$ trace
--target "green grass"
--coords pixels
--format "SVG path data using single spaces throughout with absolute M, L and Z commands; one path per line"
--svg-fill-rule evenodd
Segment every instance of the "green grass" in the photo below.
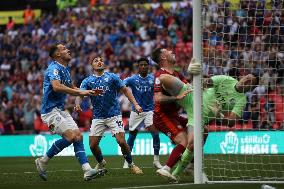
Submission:
M 119 156 L 112 156 L 106 157 L 108 172 L 104 177 L 87 182 L 83 182 L 83 174 L 78 163 L 74 157 L 55 157 L 50 163 L 48 169 L 48 181 L 46 182 L 41 180 L 38 176 L 34 163 L 34 158 L 0 158 L 0 189 L 9 188 L 34 189 L 38 188 L 43 189 L 59 188 L 63 189 L 88 188 L 96 189 L 103 188 L 125 188 L 130 187 L 151 186 L 150 188 L 190 188 L 194 189 L 203 188 L 215 189 L 220 188 L 226 188 L 235 189 L 239 188 L 244 189 L 248 188 L 251 189 L 260 189 L 261 184 L 216 184 L 194 185 L 192 184 L 193 180 L 192 176 L 187 176 L 183 175 L 179 184 L 170 184 L 165 180 L 155 174 L 155 170 L 152 166 L 152 156 L 135 156 L 134 159 L 137 165 L 141 166 L 144 172 L 144 176 L 136 176 L 131 174 L 128 169 L 122 169 L 123 159 Z M 284 188 L 283 184 L 279 185 L 271 184 L 278 189 L 280 188 Z M 211 159 L 219 159 L 224 160 L 225 157 L 217 156 Z M 94 157 L 89 157 L 91 163 L 94 167 Z M 160 161 L 165 162 L 167 156 L 162 156 Z M 207 173 L 220 175 L 220 171 L 218 172 L 209 172 Z M 207 167 L 216 163 L 210 160 L 211 164 L 207 163 Z

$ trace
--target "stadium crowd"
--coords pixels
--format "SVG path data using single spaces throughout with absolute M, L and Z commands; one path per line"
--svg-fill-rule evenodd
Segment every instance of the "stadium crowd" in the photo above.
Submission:
M 154 48 L 165 47 L 175 51 L 177 62 L 177 69 L 189 79 L 186 70 L 192 54 L 192 7 L 191 2 L 185 1 L 181 3 L 173 3 L 171 8 L 167 9 L 157 2 L 146 9 L 143 5 L 120 5 L 106 6 L 102 9 L 91 7 L 84 7 L 61 10 L 55 15 L 51 13 L 43 13 L 38 20 L 34 18 L 24 25 L 17 27 L 9 22 L 4 33 L 0 33 L 0 123 L 0 134 L 27 133 L 36 133 L 48 131 L 47 127 L 41 122 L 40 111 L 43 70 L 47 67 L 49 46 L 59 41 L 64 42 L 71 51 L 73 58 L 70 65 L 74 84 L 78 87 L 83 79 L 92 72 L 89 60 L 99 55 L 104 57 L 109 70 L 120 75 L 121 80 L 136 72 L 134 61 L 141 57 L 148 57 Z M 284 116 L 284 82 L 283 78 L 284 60 L 284 31 L 284 22 L 283 5 L 274 1 L 271 10 L 264 10 L 265 1 L 241 1 L 239 10 L 232 10 L 228 1 L 220 3 L 213 0 L 203 7 L 202 12 L 205 26 L 203 32 L 204 48 L 204 76 L 225 74 L 240 77 L 250 72 L 257 72 L 261 77 L 261 84 L 248 97 L 248 103 L 243 116 L 244 123 L 250 128 L 278 129 L 283 127 Z M 84 111 L 79 115 L 72 113 L 82 130 L 88 130 L 92 116 L 87 99 L 83 104 Z M 121 108 L 125 118 L 132 108 L 123 95 L 121 97 Z M 74 97 L 68 96 L 68 109 L 72 110 L 74 106 Z M 156 66 L 152 66 L 152 73 L 156 70 Z

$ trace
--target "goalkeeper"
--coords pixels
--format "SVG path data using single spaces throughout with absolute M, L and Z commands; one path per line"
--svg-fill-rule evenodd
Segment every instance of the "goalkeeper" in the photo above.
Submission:
M 204 84 L 203 97 L 202 120 L 201 126 L 203 126 L 208 123 L 212 120 L 218 119 L 221 124 L 231 127 L 236 124 L 237 120 L 241 118 L 243 110 L 246 104 L 246 97 L 245 93 L 254 89 L 258 83 L 258 77 L 251 74 L 248 74 L 238 81 L 232 77 L 224 75 L 213 76 L 210 78 L 204 79 L 203 84 Z M 172 172 L 173 176 L 178 176 L 178 174 L 182 172 L 189 162 L 190 160 L 190 150 L 189 150 L 192 146 L 194 137 L 193 134 L 193 126 L 194 122 L 193 115 L 193 93 L 189 93 L 186 97 L 176 102 L 180 105 L 186 110 L 188 118 L 188 124 L 187 122 L 188 132 L 188 145 L 186 151 L 182 154 L 181 160 L 178 164 L 177 168 Z M 160 76 L 160 80 L 161 84 L 166 91 L 172 95 L 176 96 L 188 89 L 193 90 L 192 86 L 184 83 L 177 78 L 170 75 L 165 74 Z M 201 64 L 194 59 L 193 58 L 188 68 L 188 72 L 194 75 L 199 75 L 202 71 Z

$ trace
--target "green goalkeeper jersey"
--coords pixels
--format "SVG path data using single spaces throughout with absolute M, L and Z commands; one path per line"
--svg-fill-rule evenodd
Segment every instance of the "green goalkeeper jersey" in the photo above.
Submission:
M 241 117 L 244 108 L 246 104 L 246 97 L 245 93 L 240 93 L 236 91 L 235 86 L 238 81 L 232 77 L 223 75 L 213 76 L 211 78 L 213 82 L 213 87 L 203 90 L 203 100 L 202 115 L 203 113 L 202 125 L 206 124 L 211 120 L 216 119 L 215 115 L 210 107 L 219 108 L 223 114 L 227 114 L 231 112 L 235 113 L 237 116 Z M 193 126 L 193 95 L 194 94 L 190 93 L 183 99 L 178 102 L 182 107 L 186 110 L 188 118 L 188 125 Z M 189 86 L 185 85 L 184 86 L 180 93 L 186 90 Z

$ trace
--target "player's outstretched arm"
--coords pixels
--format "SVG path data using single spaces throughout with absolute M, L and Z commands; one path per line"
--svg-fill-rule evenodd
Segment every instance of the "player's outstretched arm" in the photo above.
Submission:
M 154 101 L 156 102 L 163 103 L 167 103 L 174 102 L 178 99 L 177 98 L 176 96 L 168 96 L 161 93 L 163 92 L 155 92 L 154 95 Z
M 180 94 L 176 96 L 168 96 L 161 93 L 163 92 L 155 92 L 154 96 L 154 100 L 155 102 L 164 103 L 169 103 L 174 102 L 178 100 L 180 100 L 187 96 L 187 94 L 191 92 L 191 90 L 187 90 L 185 91 Z
M 127 97 L 130 102 L 134 104 L 135 109 L 137 113 L 141 113 L 143 111 L 142 109 L 137 102 L 134 97 L 132 93 L 128 88 L 124 86 L 124 87 L 121 88 L 120 91 L 122 93 Z
M 63 93 L 75 96 L 84 96 L 99 95 L 97 94 L 102 93 L 102 91 L 92 90 L 82 90 L 75 88 L 68 87 L 62 84 L 61 84 L 59 80 L 54 80 L 50 83 L 52 83 L 53 90 L 56 92 Z

